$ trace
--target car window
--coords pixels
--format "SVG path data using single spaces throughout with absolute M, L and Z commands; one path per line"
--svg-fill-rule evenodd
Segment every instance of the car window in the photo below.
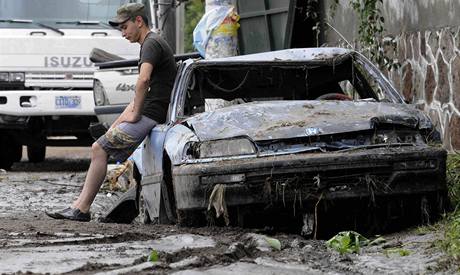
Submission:
M 261 101 L 312 100 L 371 100 L 380 101 L 385 99 L 385 88 L 379 86 L 379 82 L 374 80 L 375 76 L 367 72 L 362 64 L 356 62 L 350 57 L 335 63 L 326 62 L 306 63 L 295 62 L 289 63 L 275 62 L 271 63 L 219 64 L 208 64 L 196 67 L 192 71 L 183 103 L 183 115 L 187 116 L 206 111 L 210 111 L 232 105 Z

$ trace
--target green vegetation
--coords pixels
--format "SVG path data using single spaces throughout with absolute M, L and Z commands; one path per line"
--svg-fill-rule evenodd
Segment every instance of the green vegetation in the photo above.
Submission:
M 159 258 L 158 253 L 156 250 L 152 250 L 150 254 L 149 253 L 148 261 L 153 262 L 157 262 Z
M 204 0 L 190 0 L 185 3 L 185 15 L 184 38 L 184 50 L 186 53 L 195 51 L 193 44 L 193 31 L 195 27 L 203 15 L 204 14 L 205 6 Z
M 384 253 L 388 258 L 389 256 L 394 254 L 398 255 L 402 257 L 407 256 L 411 254 L 410 250 L 405 249 L 401 248 L 394 248 L 390 249 L 386 249 L 385 248 Z
M 446 218 L 442 223 L 442 227 L 444 230 L 444 239 L 440 241 L 441 246 L 446 253 L 454 259 L 457 264 L 460 259 L 460 154 L 452 154 L 448 156 L 447 165 L 447 181 L 449 190 L 449 194 L 454 210 L 452 213 L 448 214 Z
M 450 154 L 448 157 L 446 166 L 447 170 L 447 182 L 449 190 L 449 196 L 453 205 L 456 209 L 460 208 L 460 154 Z
M 326 244 L 327 246 L 336 250 L 341 254 L 352 253 L 359 253 L 362 247 L 367 246 L 379 244 L 385 242 L 385 239 L 381 237 L 376 238 L 375 240 L 371 241 L 365 237 L 358 233 L 354 231 L 344 231 L 339 233 L 327 241 Z
M 460 210 L 457 210 L 450 214 L 448 216 L 445 221 L 444 232 L 444 238 L 441 242 L 441 246 L 444 251 L 456 261 L 460 261 Z
M 384 19 L 381 8 L 383 4 L 383 0 L 349 0 L 349 4 L 356 13 L 358 17 L 358 39 L 357 39 L 359 50 L 365 55 L 381 67 L 389 70 L 400 66 L 398 60 L 390 58 L 388 54 L 385 53 L 385 49 L 388 45 L 396 52 L 396 44 L 394 40 L 388 41 L 384 41 Z M 333 0 L 330 9 L 330 14 L 333 19 L 338 6 L 340 5 L 339 0 Z

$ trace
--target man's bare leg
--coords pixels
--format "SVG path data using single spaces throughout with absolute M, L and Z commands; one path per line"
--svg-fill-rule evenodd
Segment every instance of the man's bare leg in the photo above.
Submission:
M 95 141 L 92 146 L 92 151 L 91 162 L 88 170 L 83 188 L 77 200 L 73 202 L 72 207 L 74 208 L 78 208 L 81 212 L 86 213 L 90 210 L 90 207 L 96 196 L 105 178 L 107 170 L 107 154 L 101 146 Z

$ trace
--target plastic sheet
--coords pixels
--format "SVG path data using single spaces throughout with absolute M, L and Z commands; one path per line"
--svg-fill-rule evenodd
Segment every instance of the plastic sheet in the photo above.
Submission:
M 239 27 L 238 21 L 239 17 L 233 5 L 227 5 L 233 1 L 229 0 L 208 0 L 206 3 L 206 12 L 196 27 L 193 34 L 195 47 L 204 58 L 214 58 L 232 56 L 238 55 L 238 50 L 237 31 Z

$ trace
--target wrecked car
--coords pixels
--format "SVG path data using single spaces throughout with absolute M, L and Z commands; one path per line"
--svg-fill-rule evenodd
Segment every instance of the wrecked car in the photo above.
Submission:
M 445 173 L 446 151 L 432 142 L 436 132 L 428 116 L 406 103 L 378 68 L 362 55 L 352 50 L 337 48 L 310 48 L 285 50 L 209 60 L 191 59 L 180 62 L 166 124 L 156 126 L 143 143 L 142 149 L 135 161 L 142 176 L 142 199 L 144 206 L 145 221 L 174 222 L 184 225 L 204 224 L 207 219 L 219 223 L 250 227 L 258 222 L 265 226 L 299 226 L 304 234 L 310 235 L 320 230 L 340 225 L 346 229 L 381 231 L 394 225 L 403 227 L 411 222 L 430 222 L 443 212 L 447 204 Z

